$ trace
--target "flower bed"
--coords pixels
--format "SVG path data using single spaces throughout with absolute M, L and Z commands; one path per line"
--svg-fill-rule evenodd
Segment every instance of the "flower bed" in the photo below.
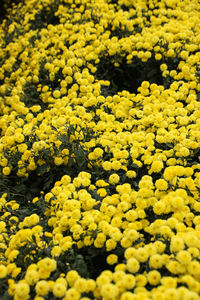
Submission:
M 26 0 L 13 7 L 9 18 L 5 19 L 0 27 L 0 245 L 0 287 L 1 299 L 25 300 L 29 299 L 40 300 L 44 299 L 83 300 L 92 299 L 115 300 L 198 300 L 200 296 L 200 162 L 200 84 L 199 17 L 200 5 L 197 0 L 191 1 L 162 0 L 140 1 L 123 0 L 117 1 L 93 0 Z

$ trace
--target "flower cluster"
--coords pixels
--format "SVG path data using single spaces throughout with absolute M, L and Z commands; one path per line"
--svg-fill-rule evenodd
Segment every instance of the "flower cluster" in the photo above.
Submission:
M 199 201 L 200 185 L 200 89 L 199 12 L 200 6 L 197 0 L 191 2 L 186 0 L 139 1 L 122 0 L 118 1 L 94 0 L 33 0 L 13 6 L 9 19 L 5 19 L 0 26 L 0 252 L 0 291 L 4 298 L 18 300 L 35 299 L 86 300 L 90 299 L 117 300 L 157 299 L 162 300 L 198 300 L 200 296 L 200 205 Z

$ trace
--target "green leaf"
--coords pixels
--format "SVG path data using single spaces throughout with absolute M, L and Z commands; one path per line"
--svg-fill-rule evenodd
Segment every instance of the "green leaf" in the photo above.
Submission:
M 38 168 L 38 172 L 40 173 L 40 176 L 45 174 L 47 172 L 48 166 L 49 165 L 45 164 L 43 165 Z
M 76 161 L 80 168 L 81 167 L 83 166 L 85 162 L 84 151 L 82 148 L 79 148 L 76 152 Z
M 5 291 L 4 295 L 1 296 L 1 300 L 9 300 L 13 299 L 13 297 L 9 295 L 8 291 Z

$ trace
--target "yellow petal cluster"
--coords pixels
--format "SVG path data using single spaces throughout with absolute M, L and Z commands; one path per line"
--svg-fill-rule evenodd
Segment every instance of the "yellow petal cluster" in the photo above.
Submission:
M 9 10 L 9 18 L 3 19 L 0 29 L 0 259 L 1 294 L 5 299 L 8 295 L 15 300 L 41 299 L 84 300 L 88 299 L 119 300 L 157 299 L 162 300 L 198 300 L 200 296 L 200 204 L 199 200 L 200 184 L 200 51 L 199 16 L 200 6 L 197 0 L 190 1 L 164 0 L 137 1 L 125 0 L 114 1 L 98 0 L 32 0 L 18 3 Z

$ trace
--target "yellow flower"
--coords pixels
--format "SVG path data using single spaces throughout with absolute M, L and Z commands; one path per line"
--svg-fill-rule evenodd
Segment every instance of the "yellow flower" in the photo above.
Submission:
M 15 260 L 19 253 L 19 251 L 17 250 L 12 250 L 8 256 L 8 260 L 11 261 Z
M 153 191 L 149 188 L 147 188 L 143 187 L 145 188 L 140 188 L 138 192 L 138 196 L 145 198 L 149 198 L 149 197 L 153 196 Z
M 106 162 L 103 162 L 102 166 L 104 170 L 109 171 L 110 171 L 112 167 L 112 163 L 108 161 L 104 161 Z
M 0 265 L 0 279 L 5 278 L 7 275 L 7 270 L 6 266 L 5 266 L 1 264 Z
M 148 89 L 150 85 L 151 84 L 147 81 L 143 81 L 141 84 L 141 87 L 145 89 Z
M 89 186 L 91 183 L 90 179 L 86 178 L 83 178 L 81 181 L 81 185 L 85 187 Z
M 14 137 L 16 142 L 21 143 L 24 141 L 24 135 L 19 132 L 15 133 Z
M 116 207 L 112 205 L 108 205 L 105 209 L 106 210 L 102 210 L 106 212 L 104 213 L 110 217 L 114 215 L 116 211 Z M 112 224 L 113 227 L 117 227 L 119 226 L 115 226 Z
M 200 252 L 199 253 L 199 249 L 193 247 L 189 247 L 191 248 L 188 248 L 188 252 L 194 257 L 197 258 L 198 257 Z
M 124 212 L 131 208 L 131 204 L 125 201 L 123 201 L 119 203 L 117 207 L 117 208 L 120 212 Z
M 100 287 L 101 287 L 106 284 L 109 283 L 111 283 L 109 282 L 113 279 L 111 278 L 107 275 L 103 274 L 102 274 L 98 276 L 96 280 L 96 284 Z
M 51 280 L 48 280 L 47 282 L 49 286 L 49 291 L 52 292 L 53 290 L 53 288 L 55 284 L 55 282 Z
M 84 278 L 78 278 L 75 282 L 73 286 L 74 289 L 75 287 L 75 290 L 81 293 L 84 293 L 87 289 L 87 280 Z
M 38 273 L 40 279 L 45 279 L 49 278 L 49 277 L 51 273 L 52 272 L 50 272 L 47 270 L 43 268 L 39 268 Z
M 138 217 L 138 215 L 136 211 L 134 210 L 129 210 L 129 211 L 125 213 L 125 217 L 127 221 L 131 222 L 135 221 Z
M 119 292 L 117 286 L 113 285 L 115 284 L 109 283 L 104 284 L 101 288 L 101 295 L 106 298 L 109 298 L 112 294 L 112 298 L 115 299 L 118 295 Z
M 108 255 L 106 260 L 109 265 L 112 265 L 117 263 L 118 261 L 118 256 L 114 254 L 110 254 L 109 257 Z
M 109 231 L 109 234 L 112 239 L 117 242 L 120 241 L 120 240 L 122 237 L 123 236 L 121 232 L 118 228 L 113 228 L 115 227 L 111 228 Z
M 152 271 L 150 271 L 147 275 L 147 279 L 150 284 L 154 286 L 154 285 L 158 285 L 160 281 L 161 277 L 160 273 L 158 271 L 154 270 Z
M 155 185 L 158 190 L 162 190 L 163 191 L 167 190 L 168 186 L 168 184 L 166 180 L 162 179 L 158 179 L 157 181 L 156 179 Z
M 59 298 L 64 296 L 66 291 L 66 286 L 64 284 L 57 282 L 56 282 L 53 287 L 53 294 L 54 296 L 59 297 Z
M 200 263 L 197 261 L 193 261 L 189 263 L 187 267 L 188 272 L 192 275 L 195 276 L 199 276 L 200 274 Z
M 121 246 L 124 248 L 128 248 L 132 245 L 132 241 L 127 238 L 128 237 L 123 237 L 120 242 Z
M 178 252 L 176 257 L 180 263 L 186 265 L 184 264 L 188 265 L 191 261 L 192 258 L 190 253 L 189 252 L 185 250 L 182 250 Z
M 106 251 L 108 251 L 108 252 L 116 248 L 117 244 L 117 242 L 111 239 L 109 239 L 107 240 L 105 246 L 106 244 Z
M 124 285 L 123 280 L 120 280 L 116 282 L 116 287 L 117 285 L 120 294 L 122 294 L 126 289 Z
M 109 186 L 109 184 L 103 180 L 97 180 L 96 182 L 96 186 L 100 187 L 104 187 Z
M 134 229 L 129 229 L 125 234 L 126 237 L 133 242 L 135 242 L 139 237 L 139 233 Z
M 196 235 L 191 232 L 188 232 L 185 236 L 184 238 L 185 242 L 188 247 L 199 247 L 199 239 Z
M 39 112 L 41 110 L 41 106 L 39 105 L 35 105 L 30 108 L 32 112 Z
M 161 284 L 167 288 L 176 288 L 177 286 L 177 278 L 169 277 L 171 276 L 165 276 L 167 277 L 163 277 L 161 280 Z
M 139 262 L 143 262 L 147 261 L 147 260 L 149 256 L 147 249 L 143 248 L 138 248 L 136 251 L 136 258 Z
M 77 279 L 78 279 L 79 275 L 77 271 L 73 270 L 72 270 L 68 272 L 66 276 L 66 278 L 70 286 L 72 286 Z
M 39 219 L 40 220 L 38 215 L 36 214 L 31 214 L 33 215 L 29 216 L 29 221 L 31 226 L 33 226 L 39 223 Z
M 87 293 L 91 291 L 95 291 L 94 290 L 96 286 L 96 284 L 95 280 L 91 279 L 87 279 L 87 288 L 85 292 Z
M 175 300 L 178 300 L 179 298 L 179 294 L 177 290 L 178 289 L 172 288 L 167 288 L 169 289 L 165 290 L 164 295 L 164 299 L 167 300 L 173 300 L 171 299 Z
M 165 168 L 165 170 L 163 174 L 164 179 L 167 181 L 172 180 L 174 177 L 175 176 L 174 171 L 174 167 L 173 166 L 171 167 L 172 166 Z
M 141 274 L 140 274 L 136 276 L 136 286 L 140 287 L 144 287 L 147 283 L 147 279 L 145 275 Z
M 160 65 L 160 70 L 163 71 L 167 70 L 167 68 L 168 68 L 166 64 L 164 64 L 164 63 Z
M 66 300 L 79 300 L 80 298 L 80 294 L 76 289 L 72 288 L 71 288 L 67 290 L 65 298 L 62 299 Z
M 118 170 L 121 168 L 121 162 L 116 160 L 112 162 L 112 169 L 117 171 Z
M 20 272 L 21 272 L 21 268 L 19 267 L 20 268 L 15 268 L 12 272 L 12 278 L 13 278 L 17 277 Z
M 121 270 L 117 270 L 119 271 L 115 271 L 113 274 L 113 280 L 115 283 L 119 281 L 123 280 L 124 276 L 125 276 L 125 272 Z
M 120 264 L 119 264 L 115 267 L 115 271 L 125 271 L 126 269 L 126 265 L 122 263 Z
M 39 279 L 39 275 L 37 271 L 35 270 L 29 270 L 26 272 L 25 279 L 29 285 L 32 285 L 36 283 L 36 281 L 37 283 Z
M 55 98 L 59 98 L 61 95 L 61 94 L 59 90 L 55 90 L 53 91 L 53 95 Z
M 111 224 L 113 227 L 117 227 L 120 228 L 122 224 L 122 219 L 119 217 L 113 217 L 111 223 Z M 112 214 L 113 216 L 116 211 L 115 206 L 113 210 L 111 210 L 112 212 Z M 108 206 L 106 212 L 107 215 L 108 209 L 109 207 L 113 207 L 112 206 Z
M 36 197 L 34 199 L 33 197 L 32 203 L 34 204 L 40 200 L 38 199 L 40 198 Z
M 176 158 L 172 157 L 168 159 L 166 163 L 168 166 L 175 166 L 176 164 Z
M 74 186 L 78 188 L 81 186 L 82 180 L 80 178 L 76 177 L 75 179 L 74 177 L 73 184 Z
M 171 252 L 177 252 L 183 250 L 185 248 L 184 241 L 182 240 L 183 239 L 177 236 L 175 236 L 171 238 L 170 249 Z
M 65 175 L 60 179 L 62 180 L 60 180 L 62 184 L 66 185 L 70 183 L 71 183 L 71 179 L 69 175 Z
M 49 285 L 47 281 L 43 280 L 42 280 L 38 282 L 37 283 L 35 287 L 36 293 L 39 295 L 44 296 L 48 294 L 49 292 Z
M 156 215 L 160 215 L 164 213 L 166 208 L 166 203 L 165 205 L 164 201 L 157 201 L 153 206 L 153 210 Z
M 135 298 L 135 294 L 134 294 L 131 292 L 127 291 L 125 292 L 121 295 L 120 300 L 134 300 Z
M 45 270 L 49 272 L 51 272 L 55 270 L 56 270 L 57 264 L 55 260 L 53 259 L 51 259 L 47 257 L 42 260 L 38 262 L 38 266 L 39 268 L 43 268 Z
M 139 271 L 140 267 L 140 265 L 137 259 L 135 258 L 129 258 L 127 261 L 127 270 L 132 273 L 137 273 Z
M 2 170 L 3 175 L 7 176 L 8 175 L 10 174 L 11 170 L 11 168 L 9 167 L 4 167 Z
M 127 177 L 130 178 L 135 178 L 137 174 L 136 173 L 135 171 L 130 170 L 126 172 Z
M 51 255 L 54 257 L 56 257 L 60 256 L 60 255 L 62 251 L 61 247 L 59 246 L 54 246 L 51 251 Z
M 174 196 L 176 197 L 171 197 L 171 205 L 174 207 L 172 208 L 179 209 L 183 208 L 184 204 L 184 200 L 183 198 L 179 196 Z
M 136 159 L 139 155 L 138 149 L 136 149 L 133 147 L 132 147 L 130 152 L 132 159 Z
M 117 192 L 121 195 L 126 194 L 130 194 L 132 190 L 131 187 L 131 185 L 127 183 L 126 183 L 122 185 L 118 185 L 116 188 Z
M 27 297 L 30 291 L 30 288 L 28 284 L 26 283 L 18 283 L 17 285 L 16 283 L 15 295 L 17 295 L 19 297 L 23 298 Z
M 164 165 L 162 161 L 158 160 L 154 160 L 151 166 L 151 169 L 149 170 L 149 174 L 156 173 L 158 173 L 163 169 Z
M 84 241 L 83 241 L 85 246 L 89 246 L 92 245 L 92 244 L 94 240 L 95 239 L 91 238 L 91 236 L 86 236 L 85 238 L 84 236 Z
M 96 238 L 94 242 L 95 247 L 99 248 L 103 247 L 104 244 L 106 240 L 106 235 L 102 233 L 98 233 Z
M 109 183 L 114 185 L 118 183 L 120 179 L 119 175 L 115 173 L 109 176 Z
M 133 289 L 135 287 L 136 283 L 136 281 L 135 276 L 134 276 L 131 274 L 126 274 L 123 276 L 123 280 L 122 278 L 124 286 L 128 289 Z
M 88 155 L 88 159 L 91 160 L 95 160 L 96 158 L 93 152 L 90 152 Z
M 151 256 L 149 261 L 149 265 L 151 268 L 158 269 L 162 267 L 164 262 L 162 256 L 158 254 L 155 254 Z
M 157 60 L 161 60 L 162 56 L 160 53 L 156 53 L 155 56 L 156 61 Z
M 54 162 L 56 166 L 61 166 L 59 165 L 63 164 L 63 162 L 64 162 L 62 157 L 55 157 L 54 160 Z
M 127 259 L 131 258 L 135 258 L 136 249 L 132 247 L 130 247 L 126 249 L 124 253 L 124 257 Z
M 1 158 L 0 165 L 0 166 L 5 167 L 7 166 L 8 162 L 9 161 L 5 158 Z
M 8 287 L 9 285 L 8 291 L 9 295 L 14 296 L 15 290 L 16 285 L 14 280 L 12 279 L 8 279 Z
M 107 193 L 106 189 L 102 188 L 101 188 L 97 190 L 97 194 L 101 197 L 105 197 L 107 194 Z
M 11 263 L 7 265 L 7 273 L 9 274 L 16 268 L 16 264 L 15 263 Z
M 95 157 L 95 159 L 99 159 L 98 158 L 103 156 L 103 150 L 100 148 L 95 148 L 93 152 L 93 153 Z

